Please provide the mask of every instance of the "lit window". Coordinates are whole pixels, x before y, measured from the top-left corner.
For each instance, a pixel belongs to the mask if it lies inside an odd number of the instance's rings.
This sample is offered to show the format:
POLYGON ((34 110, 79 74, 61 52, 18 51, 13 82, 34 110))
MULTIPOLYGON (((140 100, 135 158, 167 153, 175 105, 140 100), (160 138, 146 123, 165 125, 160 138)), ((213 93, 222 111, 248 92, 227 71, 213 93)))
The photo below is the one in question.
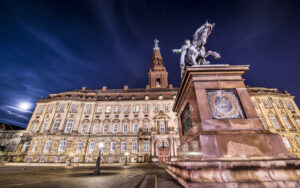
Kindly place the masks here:
POLYGON ((133 132, 136 133, 138 132, 138 125, 139 124, 135 123, 133 125, 133 132))
POLYGON ((165 105, 164 107, 165 111, 169 111, 168 105, 165 105))
POLYGON ((284 122, 286 126, 290 129, 292 128, 289 121, 284 113, 283 115, 282 113, 282 117, 284 122))
POLYGON ((87 124, 83 124, 81 132, 83 134, 86 132, 87 124))
POLYGON ((176 95, 174 93, 173 98, 174 99, 176 99, 176 95))
POLYGON ((137 143, 138 142, 134 141, 132 143, 132 151, 137 151, 137 143))
POLYGON ((264 99, 266 100, 263 100, 264 105, 266 108, 270 108, 270 102, 269 104, 268 100, 264 99))
POLYGON ((285 137, 282 137, 282 139, 286 147, 287 148, 291 148, 291 145, 289 139, 285 137))
POLYGON ((29 132, 31 134, 33 134, 36 126, 36 124, 33 124, 29 132))
POLYGON ((154 111, 157 112, 158 112, 158 105, 155 105, 154 107, 154 111))
POLYGON ((106 111, 104 112, 109 113, 111 112, 111 106, 106 106, 106 111))
POLYGON ((49 119, 46 119, 44 122, 43 127, 42 125, 41 133, 43 133, 46 129, 48 125, 49 121, 49 119))
POLYGON ((148 141, 144 141, 144 151, 148 151, 148 141))
POLYGON ((37 139, 34 143, 31 151, 34 152, 37 150, 38 145, 38 141, 37 139))
POLYGON ((95 142, 94 144, 94 142, 90 142, 89 149, 89 151, 94 151, 95 142))
POLYGON ((128 124, 123 124, 123 133, 127 133, 128 129, 128 124))
POLYGON ((96 134, 98 131, 99 125, 98 124, 94 124, 93 129, 93 134, 96 134))
POLYGON ((163 98, 163 96, 161 95, 157 98, 160 100, 164 99, 163 98))
POLYGON ((134 112, 139 112, 139 107, 140 106, 136 105, 134 107, 134 112))
POLYGON ((161 121, 160 124, 160 132, 165 132, 165 122, 161 121))
POLYGON ((119 105, 115 107, 115 112, 119 113, 120 111, 120 106, 119 105))
POLYGON ((149 96, 147 95, 145 95, 145 100, 149 100, 149 96))
POLYGON ((91 109, 92 107, 91 106, 87 106, 86 111, 86 113, 91 113, 91 109))
POLYGON ((127 105, 125 105, 124 110, 125 112, 129 112, 129 106, 127 105))
POLYGON ((103 131, 103 133, 107 133, 108 129, 108 124, 104 124, 103 131))
POLYGON ((149 107, 150 106, 146 105, 144 107, 144 112, 149 112, 149 107))
POLYGON ((76 110, 77 106, 75 105, 73 105, 71 109, 72 112, 76 112, 76 110))
POLYGON ((51 144, 51 140, 48 140, 45 144, 43 150, 44 152, 48 152, 50 150, 51 144))
POLYGON ((67 123, 67 125, 65 129, 65 133, 71 133, 73 125, 74 125, 74 118, 70 118, 67 123))
POLYGON ((292 110, 293 108, 294 110, 293 106, 290 101, 286 101, 285 103, 288 109, 292 110))
POLYGON ((101 113, 102 112, 102 108, 103 107, 99 106, 97 108, 97 113, 101 113))
POLYGON ((278 108, 281 108, 282 107, 280 101, 279 100, 275 100, 275 102, 278 108))
POLYGON ((126 149, 126 142, 124 140, 121 144, 121 151, 125 151, 126 149))
POLYGON ((59 146, 58 151, 65 151, 66 147, 67 141, 61 141, 59 146))
POLYGON ((299 149, 300 147, 300 138, 298 137, 296 137, 296 141, 298 145, 299 149))
POLYGON ((132 97, 131 95, 131 99, 134 100, 135 98, 134 94, 132 97))
POLYGON ((52 133, 56 133, 60 124, 61 120, 62 119, 56 119, 53 126, 52 131, 52 133))
POLYGON ((275 116, 273 115, 275 114, 269 114, 269 118, 272 124, 275 129, 279 129, 280 127, 278 122, 275 116))
POLYGON ((148 123, 144 123, 144 132, 148 132, 149 130, 149 128, 148 123))
POLYGON ((79 151, 80 153, 83 145, 83 142, 78 142, 77 145, 76 150, 77 154, 79 151))
POLYGON ((115 151, 116 147, 116 143, 115 142, 111 142, 111 146, 110 149, 111 151, 115 151))
POLYGON ((113 129, 113 133, 117 133, 118 129, 118 124, 114 124, 113 129))

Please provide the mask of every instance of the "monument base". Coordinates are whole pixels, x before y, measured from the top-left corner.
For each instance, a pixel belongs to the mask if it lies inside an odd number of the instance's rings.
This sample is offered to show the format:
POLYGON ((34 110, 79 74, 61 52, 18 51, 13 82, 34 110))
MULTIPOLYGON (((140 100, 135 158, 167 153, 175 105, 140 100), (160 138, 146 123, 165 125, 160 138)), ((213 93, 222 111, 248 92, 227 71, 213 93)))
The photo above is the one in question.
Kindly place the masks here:
POLYGON ((271 188, 276 187, 295 187, 300 186, 300 161, 296 159, 281 159, 267 160, 263 159, 251 160, 239 160, 231 159, 229 160, 214 160, 192 161, 186 161, 168 162, 166 171, 184 187, 193 188, 203 187, 207 188, 211 187, 215 188, 234 187, 269 187, 271 188))

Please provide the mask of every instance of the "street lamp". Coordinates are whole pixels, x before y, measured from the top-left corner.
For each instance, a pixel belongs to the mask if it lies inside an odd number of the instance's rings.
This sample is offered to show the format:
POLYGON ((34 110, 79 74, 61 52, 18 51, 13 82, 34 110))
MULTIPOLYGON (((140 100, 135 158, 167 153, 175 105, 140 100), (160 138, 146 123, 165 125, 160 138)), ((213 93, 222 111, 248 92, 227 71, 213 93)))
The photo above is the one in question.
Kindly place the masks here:
POLYGON ((70 155, 68 156, 70 156, 66 161, 67 166, 71 166, 71 162, 72 158, 74 155, 74 153, 70 153, 70 155))
POLYGON ((125 157, 126 155, 125 162, 125 166, 127 166, 127 157, 129 154, 129 152, 125 152, 125 157))
POLYGON ((103 149, 104 145, 103 141, 102 143, 101 141, 98 145, 99 149, 99 151, 96 164, 96 168, 94 172, 95 175, 99 175, 100 174, 100 170, 101 156, 101 150, 103 149))

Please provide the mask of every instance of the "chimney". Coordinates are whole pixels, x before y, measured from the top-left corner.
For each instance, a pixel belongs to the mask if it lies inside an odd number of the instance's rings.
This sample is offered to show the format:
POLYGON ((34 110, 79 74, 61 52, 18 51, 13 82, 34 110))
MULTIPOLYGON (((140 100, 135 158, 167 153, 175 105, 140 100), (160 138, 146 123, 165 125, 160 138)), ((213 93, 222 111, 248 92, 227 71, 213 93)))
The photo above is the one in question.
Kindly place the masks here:
POLYGON ((126 85, 124 85, 124 90, 128 90, 128 86, 126 85))
POLYGON ((82 91, 84 91, 85 92, 87 88, 86 87, 82 87, 82 91))
POLYGON ((106 91, 107 87, 108 86, 103 86, 102 89, 102 91, 106 91))

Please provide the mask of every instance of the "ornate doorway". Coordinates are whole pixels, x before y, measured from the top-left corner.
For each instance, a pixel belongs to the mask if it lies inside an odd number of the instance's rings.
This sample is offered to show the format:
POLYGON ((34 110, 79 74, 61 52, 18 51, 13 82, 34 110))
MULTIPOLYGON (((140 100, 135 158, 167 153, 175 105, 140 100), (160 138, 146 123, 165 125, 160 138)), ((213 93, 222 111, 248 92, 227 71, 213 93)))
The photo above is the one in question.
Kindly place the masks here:
POLYGON ((164 143, 163 143, 159 146, 158 151, 159 162, 168 162, 169 160, 169 149, 168 144, 164 143))

